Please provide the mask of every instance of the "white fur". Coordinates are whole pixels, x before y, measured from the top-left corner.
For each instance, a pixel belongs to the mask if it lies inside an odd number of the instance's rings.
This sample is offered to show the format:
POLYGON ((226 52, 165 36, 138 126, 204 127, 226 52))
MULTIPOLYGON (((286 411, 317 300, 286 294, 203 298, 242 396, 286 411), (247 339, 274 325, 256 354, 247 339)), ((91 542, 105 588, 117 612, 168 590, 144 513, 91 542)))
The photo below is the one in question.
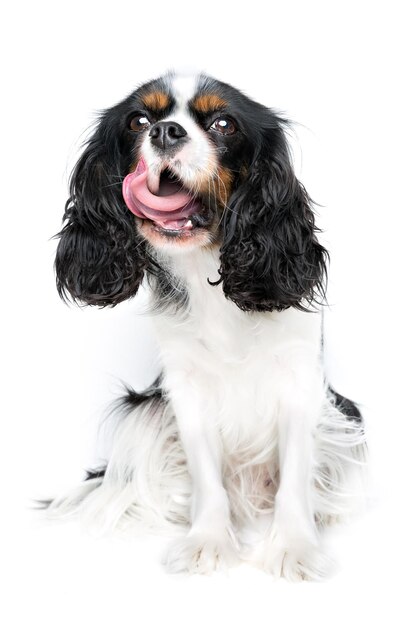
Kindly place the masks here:
POLYGON ((212 287, 206 279, 217 280, 218 249, 186 248, 179 253, 160 252, 160 260, 189 292, 189 307, 178 314, 164 310, 154 318, 161 348, 167 404, 154 414, 151 404, 132 412, 121 420, 116 430, 113 450, 105 477, 85 484, 78 490, 53 504, 49 513, 60 515, 77 511, 86 519, 107 530, 137 524, 155 529, 173 528, 184 532, 169 549, 164 562, 171 571, 206 572, 251 556, 248 546, 243 545, 244 527, 268 520, 266 539, 258 557, 262 566, 275 575, 282 574, 289 579, 320 578, 328 572, 330 563, 322 548, 322 530, 329 521, 350 511, 354 492, 350 490, 349 476, 359 477, 363 461, 363 437, 361 428, 353 422, 347 422, 328 396, 321 361, 321 315, 315 311, 307 313, 292 309, 271 313, 244 313, 224 297, 221 285, 212 287))
POLYGON ((196 92, 196 88, 199 77, 198 75, 174 75, 169 80, 175 100, 175 108, 170 114, 160 120, 175 122, 181 125, 187 131, 187 140, 184 146, 177 152, 162 159, 159 152, 155 151, 152 145, 150 135, 146 135, 140 147, 140 151, 147 164, 149 172, 148 177, 148 184, 153 184, 155 180, 159 180, 160 171, 169 165, 170 169, 177 175, 187 188, 198 193, 202 183, 208 179, 216 177, 217 165, 216 149, 213 143, 207 140, 206 134, 193 118, 190 113, 188 107, 189 102, 196 92))

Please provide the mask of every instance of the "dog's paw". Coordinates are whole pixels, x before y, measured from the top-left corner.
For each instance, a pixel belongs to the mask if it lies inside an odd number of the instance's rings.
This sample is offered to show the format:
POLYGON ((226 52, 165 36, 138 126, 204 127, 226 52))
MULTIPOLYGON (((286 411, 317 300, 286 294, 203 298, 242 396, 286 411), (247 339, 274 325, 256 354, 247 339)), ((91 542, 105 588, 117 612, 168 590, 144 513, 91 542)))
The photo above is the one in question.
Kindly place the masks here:
POLYGON ((216 570, 222 569, 224 570, 237 564, 239 560, 237 542, 231 530, 225 530, 220 533, 215 534, 209 531, 204 532, 191 530, 186 536, 173 542, 169 547, 162 562, 170 573, 209 574, 216 570))
POLYGON ((335 564, 332 560, 321 548, 316 540, 300 536, 298 539, 293 537, 289 540, 275 532, 271 532, 265 543, 263 563, 263 569, 276 577, 282 577, 292 582, 297 582, 305 580, 319 581, 328 578, 333 573, 335 564))

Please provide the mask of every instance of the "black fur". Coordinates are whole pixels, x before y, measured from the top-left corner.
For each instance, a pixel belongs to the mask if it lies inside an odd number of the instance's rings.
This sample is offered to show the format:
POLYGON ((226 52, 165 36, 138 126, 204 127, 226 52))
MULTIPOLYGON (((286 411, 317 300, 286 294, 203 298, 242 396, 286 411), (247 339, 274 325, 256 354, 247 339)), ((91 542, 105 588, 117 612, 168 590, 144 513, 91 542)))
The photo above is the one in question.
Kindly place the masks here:
POLYGON ((160 375, 149 388, 139 393, 130 388, 126 388, 125 396, 122 397, 121 402, 124 408, 130 411, 141 406, 146 402, 150 402, 155 405, 165 400, 161 385, 162 381, 162 376, 160 375))
POLYGON ((114 305, 134 295, 143 279, 145 269, 151 269, 152 262, 147 250, 147 243, 140 238, 135 229, 133 216, 124 203, 121 191, 122 181, 129 169, 131 145, 121 126, 122 109, 115 107, 103 115, 97 128, 75 168, 70 183, 70 196, 66 205, 64 217, 65 224, 59 235, 60 239, 55 264, 58 290, 61 297, 70 296, 76 300, 93 305, 114 305))
POLYGON ((166 267, 156 267, 152 273, 147 276, 150 287, 154 294, 155 303, 154 307, 159 313, 165 310, 169 310, 174 313, 179 310, 187 308, 189 301, 189 296, 186 286, 171 274, 166 267))
POLYGON ((331 387, 329 386, 328 390, 331 396, 333 397, 335 405, 341 413, 345 415, 348 420, 354 421, 359 424, 363 422, 363 418, 361 413, 357 405, 351 400, 343 396, 337 392, 331 387))
POLYGON ((308 304, 323 301, 325 292, 327 252, 317 240, 314 216, 309 196, 293 172, 283 129, 278 116, 269 121, 267 138, 249 167, 249 174, 232 196, 224 222, 224 240, 221 249, 221 263, 220 274, 225 295, 244 311, 264 311, 281 310, 292 307, 304 310, 308 304))
POLYGON ((86 472, 85 481, 101 478, 103 478, 106 472, 106 467, 102 468, 98 468, 93 470, 87 470, 86 472))

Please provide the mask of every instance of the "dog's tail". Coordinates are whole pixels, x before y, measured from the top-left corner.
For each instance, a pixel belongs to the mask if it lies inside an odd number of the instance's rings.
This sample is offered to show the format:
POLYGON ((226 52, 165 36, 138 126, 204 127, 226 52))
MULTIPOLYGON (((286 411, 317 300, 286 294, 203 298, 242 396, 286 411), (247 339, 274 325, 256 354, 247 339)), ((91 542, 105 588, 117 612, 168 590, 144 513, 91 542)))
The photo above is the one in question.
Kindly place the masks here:
POLYGON ((83 483, 62 497, 45 503, 46 516, 51 519, 62 519, 77 516, 89 527, 105 533, 118 529, 125 530, 140 520, 138 527, 159 531, 169 526, 171 530, 184 528, 188 523, 191 486, 184 453, 179 438, 174 415, 169 402, 165 397, 158 378, 153 385, 140 394, 128 388, 126 395, 117 403, 120 412, 109 462, 105 468, 89 471, 83 483))

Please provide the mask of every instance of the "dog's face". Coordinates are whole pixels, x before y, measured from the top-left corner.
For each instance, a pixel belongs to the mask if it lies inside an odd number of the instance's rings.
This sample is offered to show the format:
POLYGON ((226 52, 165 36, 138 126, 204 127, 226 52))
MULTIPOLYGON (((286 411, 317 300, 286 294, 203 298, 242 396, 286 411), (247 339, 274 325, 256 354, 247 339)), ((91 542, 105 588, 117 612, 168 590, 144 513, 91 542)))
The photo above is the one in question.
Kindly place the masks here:
POLYGON ((219 243, 221 239, 220 225, 233 190, 247 174, 250 161, 256 147, 258 134, 268 112, 265 108, 248 101, 234 88, 204 76, 181 77, 169 75, 143 85, 119 107, 125 127, 127 142, 131 144, 132 159, 129 168, 130 174, 124 184, 124 195, 127 205, 139 219, 138 226, 142 235, 156 247, 171 248, 219 243))
POLYGON ((170 74, 145 84, 120 103, 104 112, 73 172, 56 261, 58 292, 89 304, 113 305, 135 294, 145 274, 166 282, 170 280, 160 265, 161 254, 176 255, 208 246, 219 248, 219 280, 225 295, 244 311, 269 311, 291 307, 303 308, 322 292, 326 253, 316 239, 313 213, 307 193, 294 175, 285 134, 286 121, 231 86, 206 76, 185 77, 170 74))

